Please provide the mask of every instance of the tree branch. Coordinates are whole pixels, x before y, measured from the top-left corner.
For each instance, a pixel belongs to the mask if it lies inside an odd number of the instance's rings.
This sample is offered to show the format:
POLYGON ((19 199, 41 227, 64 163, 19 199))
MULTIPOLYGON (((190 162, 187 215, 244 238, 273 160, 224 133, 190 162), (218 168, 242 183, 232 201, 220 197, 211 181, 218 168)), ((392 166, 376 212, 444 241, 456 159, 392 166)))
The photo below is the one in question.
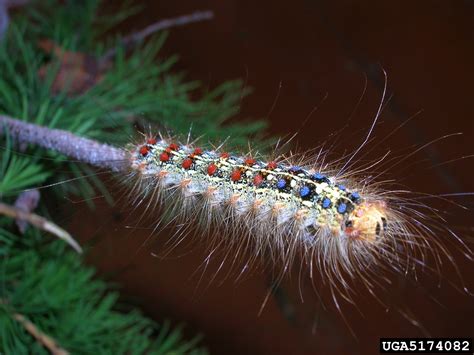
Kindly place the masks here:
MULTIPOLYGON (((148 36, 158 31, 188 24, 212 19, 214 15, 212 11, 198 11, 191 14, 181 16, 174 18, 161 20, 146 27, 140 31, 132 33, 122 38, 121 43, 127 51, 129 49, 134 45, 144 39, 148 36)), ((100 63, 104 64, 111 60, 115 56, 117 49, 115 47, 106 51, 104 55, 100 59, 100 63)))
POLYGON ((94 140, 77 136, 67 131, 40 126, 11 118, 0 114, 0 134, 8 133, 14 140, 21 144, 32 144, 61 153, 78 161, 87 163, 94 166, 111 170, 117 172, 126 172, 129 168, 129 161, 125 150, 108 145, 100 143, 94 140))

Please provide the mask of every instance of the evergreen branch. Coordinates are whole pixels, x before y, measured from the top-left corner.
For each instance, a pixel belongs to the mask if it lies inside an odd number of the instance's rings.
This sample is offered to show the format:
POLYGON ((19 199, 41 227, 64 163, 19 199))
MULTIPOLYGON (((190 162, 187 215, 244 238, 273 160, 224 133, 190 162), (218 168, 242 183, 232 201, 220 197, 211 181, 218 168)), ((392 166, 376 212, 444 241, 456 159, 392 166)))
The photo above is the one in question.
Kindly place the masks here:
MULTIPOLYGON (((152 24, 137 32, 132 33, 129 35, 122 38, 121 43, 125 49, 129 49, 139 42, 140 42, 147 37, 161 30, 168 29, 174 27, 181 26, 193 23, 212 19, 214 15, 212 11, 198 11, 191 14, 168 19, 161 20, 152 24)), ((116 54, 118 48, 111 48, 105 52, 105 54, 100 58, 100 62, 103 66, 112 59, 116 54)))
POLYGON ((11 135, 19 144, 34 144, 40 147, 54 150, 78 161, 87 163, 91 165, 112 170, 117 172, 126 171, 128 166, 127 153, 122 149, 103 144, 93 140, 77 136, 68 131, 57 129, 52 129, 18 120, 0 114, 0 134, 4 132, 11 135))
POLYGON ((37 328, 35 324, 28 320, 26 317, 19 313, 14 313, 13 318, 21 324, 25 329, 29 333, 40 343, 49 350, 51 354, 56 355, 67 355, 70 353, 62 348, 60 346, 53 338, 47 335, 37 328))
POLYGON ((54 235, 63 240, 67 243, 79 253, 82 253, 82 249, 78 243, 74 240, 70 234, 55 224, 40 216, 35 214, 26 212, 20 209, 0 202, 0 215, 4 215, 18 220, 22 220, 27 222, 41 229, 54 235))

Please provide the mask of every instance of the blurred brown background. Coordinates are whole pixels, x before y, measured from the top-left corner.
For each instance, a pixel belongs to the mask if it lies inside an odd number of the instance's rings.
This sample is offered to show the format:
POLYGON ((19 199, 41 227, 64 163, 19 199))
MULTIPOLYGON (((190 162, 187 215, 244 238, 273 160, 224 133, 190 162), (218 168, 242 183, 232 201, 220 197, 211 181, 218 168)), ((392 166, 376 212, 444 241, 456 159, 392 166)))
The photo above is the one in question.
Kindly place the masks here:
MULTIPOLYGON (((395 155, 413 151, 418 146, 449 133, 460 132, 465 134, 435 143, 391 170, 389 176, 406 185, 411 190, 436 194, 474 191, 472 158, 438 166, 443 162, 473 153, 474 83, 474 1, 336 1, 298 0, 290 2, 233 0, 157 1, 140 1, 147 9, 126 24, 129 32, 161 19, 206 9, 216 12, 214 21, 172 29, 162 55, 180 54, 180 61, 174 70, 185 70, 188 78, 202 81, 206 86, 213 87, 229 79, 242 78, 256 91, 242 101, 241 113, 236 120, 265 117, 268 121, 270 135, 287 137, 298 131, 295 142, 300 151, 314 147, 348 124, 336 137, 335 154, 356 148, 363 139, 379 106, 383 87, 383 68, 387 72, 389 95, 393 95, 383 112, 375 133, 376 143, 419 111, 424 110, 377 148, 371 159, 390 149, 395 155), (368 89, 355 113, 351 116, 363 91, 366 77, 368 89)), ((84 207, 74 216, 75 234, 96 237, 90 261, 112 280, 119 283, 127 301, 138 305, 149 315, 159 320, 166 318, 187 323, 190 335, 199 330, 205 335, 204 344, 215 354, 378 354, 378 337, 457 336, 474 336, 474 299, 449 284, 449 279, 458 287, 463 287, 451 266, 445 265, 440 289, 437 278, 421 273, 417 281, 403 276, 391 276, 394 284, 382 297, 388 307, 365 295, 356 297, 358 308, 346 305, 341 306, 349 327, 331 303, 323 310, 308 282, 301 281, 304 303, 300 301, 298 272, 285 281, 275 297, 270 298, 261 315, 257 315, 269 288, 269 276, 258 272, 248 273, 238 282, 233 275, 226 279, 224 270, 212 281, 218 262, 212 263, 203 275, 204 249, 198 245, 174 252, 165 261, 152 256, 166 232, 158 233, 157 242, 140 248, 152 231, 148 228, 134 228, 138 216, 125 211, 122 203, 113 210, 105 206, 93 214, 84 207)), ((443 211, 449 212, 449 225, 467 240, 472 234, 473 214, 449 204, 432 201, 443 211)), ((474 288, 472 265, 455 252, 465 283, 474 288)), ((474 197, 457 197, 456 201, 472 207, 474 197)))

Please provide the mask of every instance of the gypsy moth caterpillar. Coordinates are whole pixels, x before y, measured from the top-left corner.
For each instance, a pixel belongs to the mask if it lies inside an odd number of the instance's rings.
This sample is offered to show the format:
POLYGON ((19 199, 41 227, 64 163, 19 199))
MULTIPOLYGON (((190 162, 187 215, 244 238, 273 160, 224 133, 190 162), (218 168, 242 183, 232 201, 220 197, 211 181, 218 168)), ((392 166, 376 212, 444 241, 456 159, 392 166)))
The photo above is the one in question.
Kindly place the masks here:
POLYGON ((408 193, 386 190, 360 177, 351 176, 351 172, 341 173, 348 164, 340 163, 341 168, 326 163, 324 167, 317 159, 294 155, 273 160, 251 154, 239 155, 220 149, 205 148, 169 137, 151 136, 129 150, 131 169, 130 178, 134 183, 131 195, 142 207, 145 214, 159 206, 180 226, 171 243, 179 244, 189 231, 196 227, 211 235, 208 253, 213 254, 216 248, 229 248, 234 257, 241 256, 248 259, 244 264, 248 266, 257 261, 281 270, 281 278, 297 259, 302 259, 311 274, 315 268, 328 283, 333 297, 341 297, 351 302, 351 279, 360 279, 371 293, 376 293, 377 277, 380 269, 388 268, 398 273, 406 273, 417 264, 424 264, 427 255, 431 254, 436 265, 441 264, 442 255, 453 260, 436 231, 444 230, 441 223, 427 213, 431 207, 419 203, 416 209, 400 195, 408 193))

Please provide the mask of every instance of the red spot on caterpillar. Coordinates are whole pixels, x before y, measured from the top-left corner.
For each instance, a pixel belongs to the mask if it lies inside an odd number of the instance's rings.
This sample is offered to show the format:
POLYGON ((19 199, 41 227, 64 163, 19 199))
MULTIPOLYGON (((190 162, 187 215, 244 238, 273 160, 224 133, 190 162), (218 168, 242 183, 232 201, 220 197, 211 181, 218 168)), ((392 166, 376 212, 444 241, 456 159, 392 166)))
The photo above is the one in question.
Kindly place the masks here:
POLYGON ((189 169, 191 166, 193 162, 193 160, 189 158, 186 158, 182 163, 182 167, 185 169, 189 169))
POLYGON ((263 181, 263 176, 259 174, 258 174, 254 177, 253 182, 255 186, 259 186, 263 181))
POLYGON ((213 163, 212 163, 208 166, 207 171, 210 176, 212 176, 217 170, 217 166, 213 163))
POLYGON ((160 161, 165 162, 169 160, 169 154, 166 152, 164 152, 160 154, 159 159, 160 161))
POLYGON ((142 156, 146 156, 149 152, 149 148, 146 146, 142 146, 139 151, 139 152, 142 156))
POLYGON ((223 159, 227 159, 229 158, 229 154, 225 152, 223 152, 222 154, 221 152, 220 158, 223 159))
POLYGON ((241 171, 239 170, 234 170, 231 174, 231 180, 235 182, 236 181, 240 180, 241 176, 241 171))
POLYGON ((156 138, 150 138, 148 139, 147 140, 147 144, 154 145, 158 142, 157 141, 156 138))
POLYGON ((179 149, 179 146, 177 144, 173 143, 169 145, 169 149, 170 149, 175 151, 179 149))
POLYGON ((202 153, 202 149, 198 147, 199 148, 195 148, 193 152, 194 153, 192 153, 188 156, 191 158, 195 158, 196 155, 201 155, 202 153))
POLYGON ((256 163, 255 159, 251 158, 246 158, 245 160, 245 164, 249 166, 251 166, 255 164, 256 163))
POLYGON ((272 161, 267 164, 267 168, 271 170, 275 169, 277 167, 277 163, 273 161, 272 161))

